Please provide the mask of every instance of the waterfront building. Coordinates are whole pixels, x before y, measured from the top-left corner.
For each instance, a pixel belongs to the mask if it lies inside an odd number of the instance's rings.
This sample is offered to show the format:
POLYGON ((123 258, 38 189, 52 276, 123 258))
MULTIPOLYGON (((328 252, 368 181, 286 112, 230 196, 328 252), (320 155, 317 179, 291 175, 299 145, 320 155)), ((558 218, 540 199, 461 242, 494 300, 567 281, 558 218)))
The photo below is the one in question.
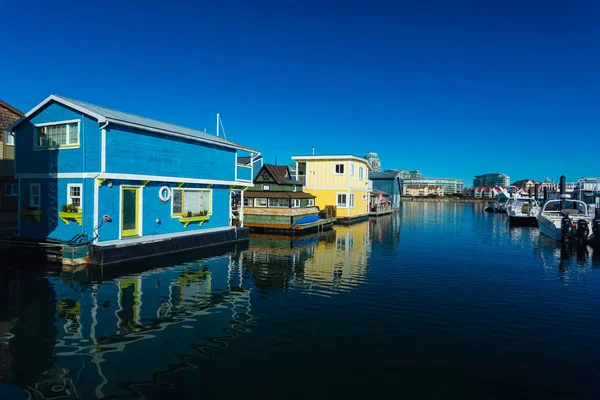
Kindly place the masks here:
POLYGON ((523 179, 525 180, 520 180, 512 183, 511 186, 513 186, 526 192, 527 192, 531 189, 533 189, 536 184, 540 185, 543 183, 538 181, 529 179, 523 179))
POLYGON ((404 190, 404 195, 408 196, 419 197, 434 195, 440 197, 444 196, 444 190, 439 186, 431 185, 420 184, 416 185, 405 185, 404 190))
MULTIPOLYGON (((16 213, 18 206, 18 183, 14 176, 14 135, 7 133, 7 128, 18 119, 22 117, 23 113, 10 105, 0 100, 0 212, 12 212, 16 223, 16 213)), ((1 219, 0 222, 7 222, 1 219)), ((10 219, 12 223, 12 215, 10 219)))
POLYGON ((336 206, 338 222, 342 223, 368 218, 370 194, 372 187, 369 177, 370 164, 363 158, 351 155, 315 155, 311 156, 297 156, 291 157, 296 163, 296 180, 304 182, 304 189, 316 196, 315 204, 323 211, 329 206, 336 206))
POLYGON ((402 184, 403 170, 388 170, 381 172, 369 172, 369 178, 372 182, 373 190, 377 190, 389 194, 393 207, 398 208, 400 205, 400 200, 402 192, 402 184))
POLYGON ((475 198, 480 199, 491 198, 504 197, 508 198, 510 196, 507 188, 499 186, 483 186, 471 188, 467 190, 467 197, 475 198))
POLYGON ((419 174, 410 174, 412 177, 402 179, 403 194, 406 194, 406 186, 411 185, 416 185, 439 186, 443 191, 444 195, 451 195, 462 192, 464 187, 462 180, 451 178, 426 178, 419 174))
POLYGON ((316 226, 319 221, 309 224, 296 224, 307 217, 318 217, 319 210, 315 205, 315 195, 303 192, 303 187, 297 180, 293 179, 288 167, 269 164, 265 164, 259 171, 254 181, 254 186, 241 194, 239 199, 243 202, 243 218, 245 226, 252 228, 279 229, 283 230, 308 228, 307 225, 316 226))
POLYGON ((475 176, 473 183, 473 187, 490 186, 503 186, 508 187, 510 184, 510 177, 502 173, 488 173, 483 175, 475 176))
POLYGON ((238 156, 256 156, 258 151, 207 133, 162 122, 55 95, 51 95, 8 128, 16 140, 16 176, 19 181, 19 236, 38 240, 53 239, 68 241, 77 235, 104 249, 119 247, 123 253, 126 246, 137 247, 138 256, 145 255, 140 244, 196 247, 199 243, 206 244, 243 238, 244 231, 238 232, 233 225, 232 210, 232 196, 252 183, 253 165, 238 165, 238 156))
POLYGON ((368 162, 371 168, 371 171, 376 172, 380 172, 381 170, 381 162, 379 157, 377 153, 371 152, 367 153, 364 157, 368 162))

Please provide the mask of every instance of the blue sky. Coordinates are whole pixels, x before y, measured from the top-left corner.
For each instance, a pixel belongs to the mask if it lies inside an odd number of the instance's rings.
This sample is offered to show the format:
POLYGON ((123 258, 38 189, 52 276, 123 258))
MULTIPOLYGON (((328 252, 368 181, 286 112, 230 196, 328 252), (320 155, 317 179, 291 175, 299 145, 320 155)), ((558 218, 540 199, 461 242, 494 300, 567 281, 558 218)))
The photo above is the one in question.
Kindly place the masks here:
POLYGON ((178 124, 214 132, 216 112, 221 113, 228 138, 262 151, 267 162, 289 163, 292 155, 309 154, 314 144, 317 154, 378 152, 384 168, 420 169, 425 176, 462 178, 469 187, 474 175, 500 171, 513 179, 557 177, 564 173, 571 182, 581 176, 600 176, 600 23, 600 1, 476 1, 360 2, 294 1, 252 2, 104 1, 99 3, 2 1, 4 38, 0 60, 0 98, 25 112, 52 93, 178 124))

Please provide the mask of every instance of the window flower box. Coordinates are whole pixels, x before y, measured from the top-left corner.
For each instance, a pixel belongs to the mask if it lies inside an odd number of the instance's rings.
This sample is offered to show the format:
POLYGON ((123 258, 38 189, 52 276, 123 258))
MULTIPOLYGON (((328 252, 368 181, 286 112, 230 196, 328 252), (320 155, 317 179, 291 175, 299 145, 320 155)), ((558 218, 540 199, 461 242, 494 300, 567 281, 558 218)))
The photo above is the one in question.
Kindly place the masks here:
POLYGON ((204 216, 187 216, 183 217, 183 216, 179 218, 179 221, 184 224, 184 228, 187 228, 188 224, 192 223, 193 222, 199 222, 200 227, 205 221, 209 220, 210 217, 207 215, 204 216))
POLYGON ((58 215, 63 222, 67 225, 69 224, 69 220, 74 220, 80 227, 82 224, 82 212, 58 212, 58 215))
POLYGON ((42 211, 38 208, 28 208, 20 210, 20 213, 25 216, 27 220, 32 222, 35 221, 39 223, 41 220, 42 211))

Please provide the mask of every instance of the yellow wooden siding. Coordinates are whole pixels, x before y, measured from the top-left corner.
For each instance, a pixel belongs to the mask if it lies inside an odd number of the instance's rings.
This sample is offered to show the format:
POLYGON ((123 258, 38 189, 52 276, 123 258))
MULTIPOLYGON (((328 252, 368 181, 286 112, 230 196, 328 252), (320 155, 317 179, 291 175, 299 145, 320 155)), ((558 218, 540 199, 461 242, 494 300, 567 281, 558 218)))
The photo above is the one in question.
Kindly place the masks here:
POLYGON ((368 188, 368 163, 355 160, 310 160, 306 162, 306 180, 305 184, 307 188, 316 187, 337 187, 368 188), (340 163, 344 164, 344 175, 339 175, 335 174, 335 165, 340 163), (359 167, 363 167, 363 179, 359 180, 359 167), (351 174, 351 164, 354 165, 354 175, 351 174))
POLYGON ((337 206, 337 194, 339 193, 354 194, 354 207, 350 208, 337 208, 337 217, 353 217, 368 214, 368 196, 366 191, 347 190, 346 188, 341 188, 339 189, 329 189, 325 190, 311 189, 310 193, 316 196, 315 204, 320 210, 324 210, 326 206, 337 206), (363 199, 363 195, 367 195, 365 200, 363 199))

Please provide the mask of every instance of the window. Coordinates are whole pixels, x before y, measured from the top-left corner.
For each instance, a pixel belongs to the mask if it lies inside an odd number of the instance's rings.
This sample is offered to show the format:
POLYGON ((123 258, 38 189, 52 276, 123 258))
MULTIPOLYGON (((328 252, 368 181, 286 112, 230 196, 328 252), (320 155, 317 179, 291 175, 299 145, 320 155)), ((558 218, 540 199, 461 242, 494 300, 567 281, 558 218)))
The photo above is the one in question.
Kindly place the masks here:
POLYGON ((269 191, 270 189, 270 185, 263 185, 263 191, 269 191))
POLYGON ((338 175, 343 175, 344 173, 344 169, 345 165, 342 163, 338 164, 335 164, 335 174, 338 175))
POLYGON ((70 121, 66 123, 52 124, 47 124, 40 126, 36 126, 36 133, 37 135, 36 146, 40 148, 67 146, 79 145, 79 121, 70 121))
POLYGON ((299 199, 292 199, 292 208, 299 208, 301 205, 301 200, 299 199))
POLYGON ((291 191, 296 192, 297 191, 297 187, 295 184, 293 187, 293 190, 291 191))
POLYGON ((172 188, 172 216, 184 216, 189 213, 196 214, 201 213, 207 215, 212 214, 212 200, 211 191, 206 189, 182 189, 172 188))
POLYGON ((80 184, 71 184, 67 185, 67 204, 71 204, 75 205, 79 208, 81 208, 82 190, 82 185, 80 184))
POLYGON ((314 205, 314 199, 310 198, 312 199, 308 199, 307 206, 308 207, 313 207, 314 205))
POLYGON ((347 196, 348 195, 339 193, 338 195, 337 193, 337 207, 346 208, 347 206, 347 196))
POLYGON ((350 194, 349 199, 349 208, 353 208, 354 206, 354 194, 352 194, 354 193, 350 194))
POLYGON ((363 167, 359 167, 359 180, 363 180, 364 178, 364 174, 363 176, 364 172, 363 167))
POLYGON ((30 184, 30 207, 40 207, 40 194, 41 190, 40 188, 40 184, 30 184))
POLYGON ((285 208, 289 207, 289 199, 285 199, 275 198, 273 199, 269 199, 268 201, 269 207, 272 207, 285 208))
POLYGON ((17 197, 18 195, 18 184, 14 183, 6 183, 4 189, 4 193, 5 197, 17 197))
POLYGON ((245 199, 244 197, 243 204, 245 206, 250 206, 251 200, 252 199, 250 199, 246 197, 245 199))
POLYGON ((15 144, 15 139, 14 134, 8 133, 6 135, 6 144, 12 146, 16 145, 15 144))
POLYGON ((350 166, 350 175, 353 176, 354 176, 355 171, 354 170, 354 164, 351 163, 350 166))
POLYGON ((265 198, 258 198, 254 200, 254 207, 267 207, 267 199, 265 198))

